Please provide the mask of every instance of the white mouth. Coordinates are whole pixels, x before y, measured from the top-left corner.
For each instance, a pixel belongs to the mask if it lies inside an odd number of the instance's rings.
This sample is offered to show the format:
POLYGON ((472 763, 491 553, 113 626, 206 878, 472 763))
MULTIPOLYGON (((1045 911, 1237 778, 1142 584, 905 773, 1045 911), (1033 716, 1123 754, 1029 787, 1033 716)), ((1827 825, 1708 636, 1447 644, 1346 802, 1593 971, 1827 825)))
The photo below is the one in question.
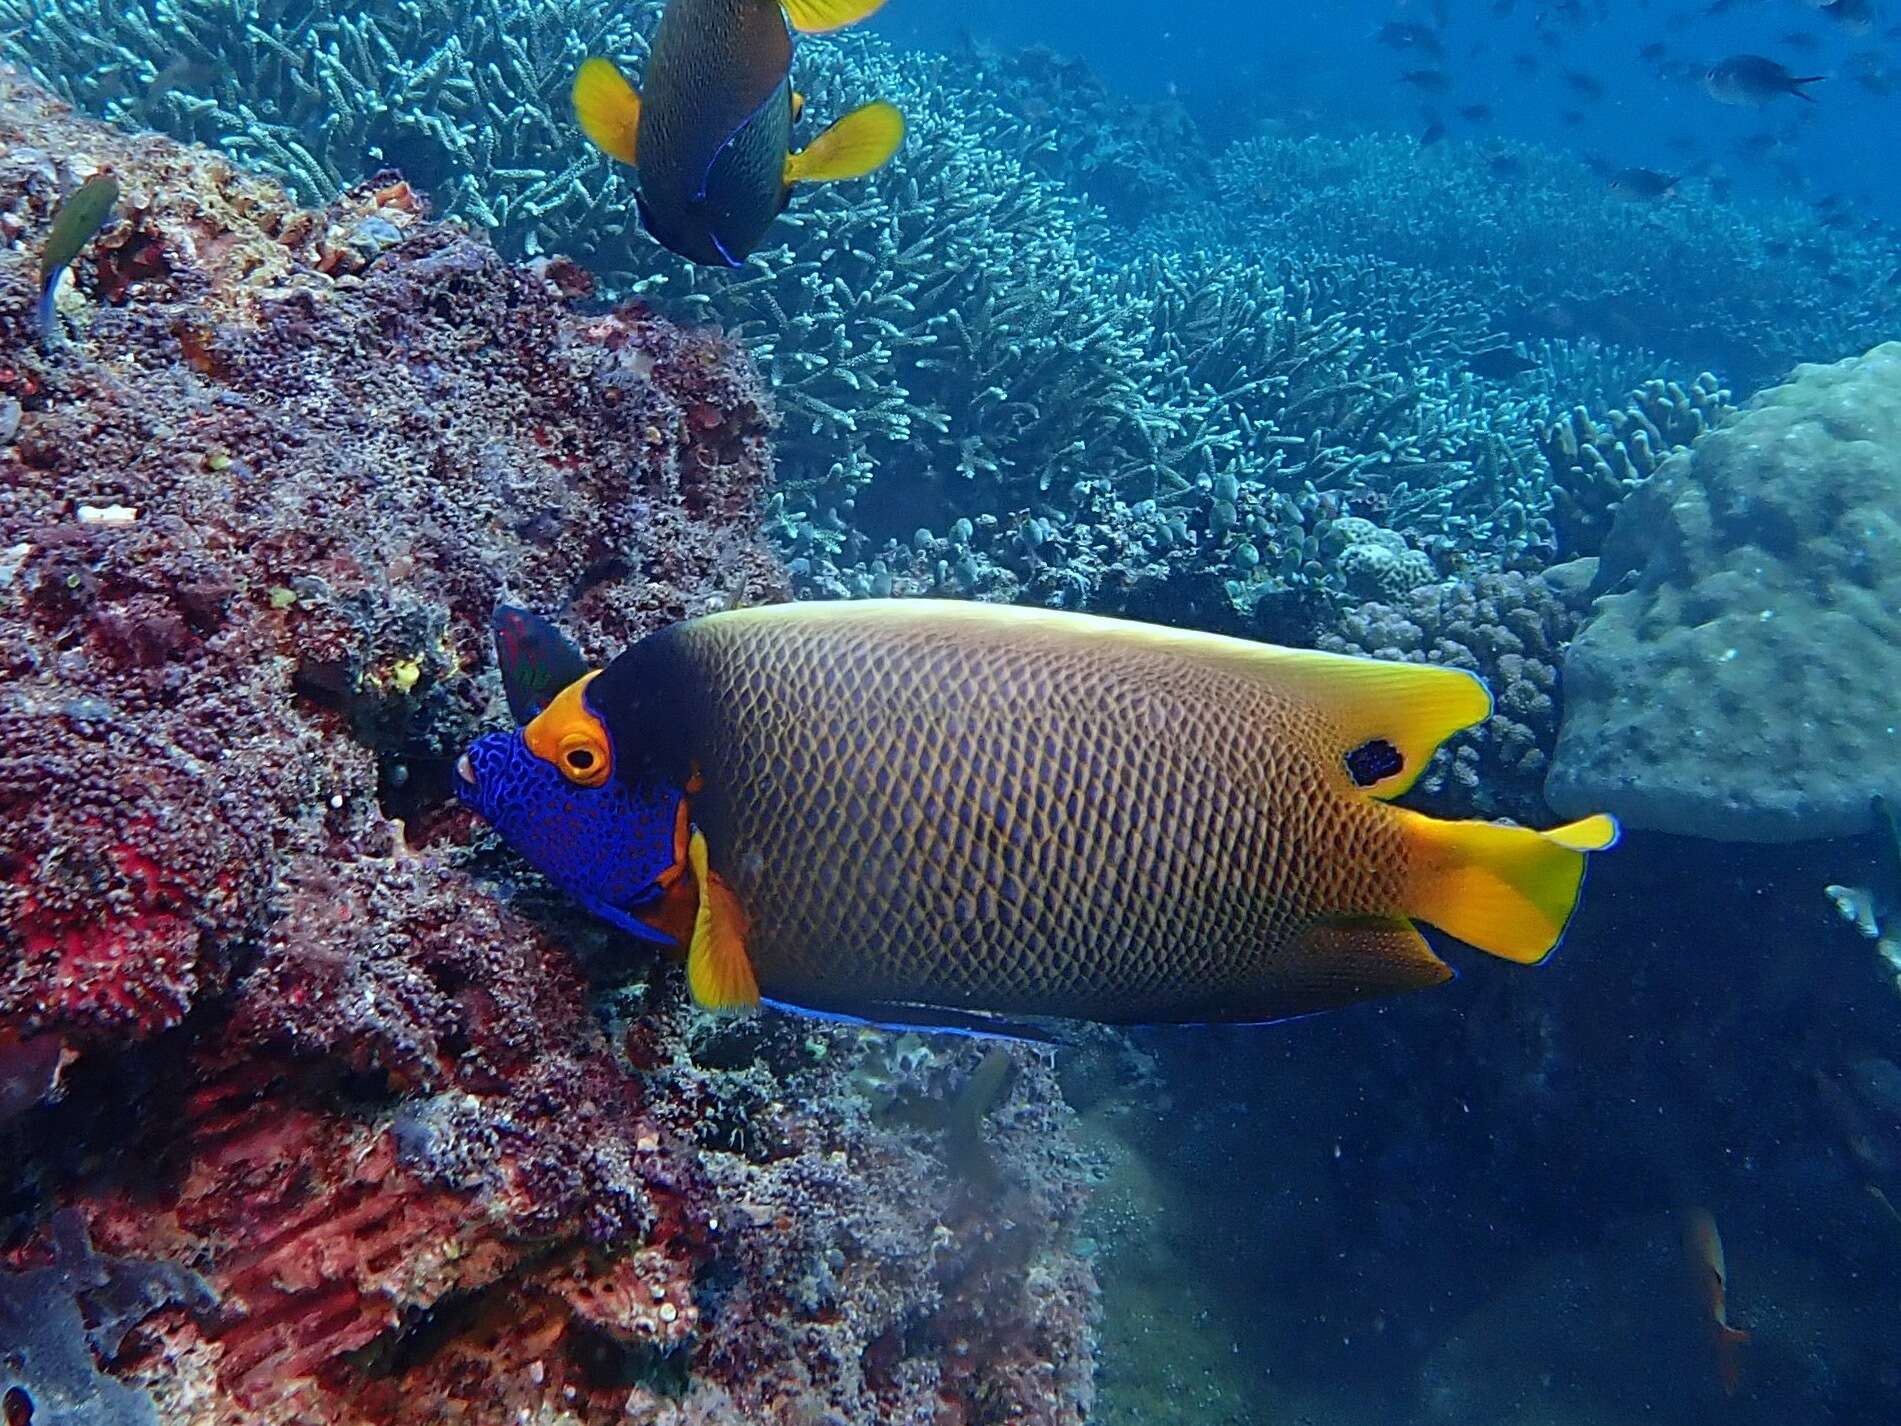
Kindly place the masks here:
POLYGON ((468 785, 473 786, 477 783, 472 765, 466 753, 459 757, 455 765, 455 773, 458 778, 468 785))

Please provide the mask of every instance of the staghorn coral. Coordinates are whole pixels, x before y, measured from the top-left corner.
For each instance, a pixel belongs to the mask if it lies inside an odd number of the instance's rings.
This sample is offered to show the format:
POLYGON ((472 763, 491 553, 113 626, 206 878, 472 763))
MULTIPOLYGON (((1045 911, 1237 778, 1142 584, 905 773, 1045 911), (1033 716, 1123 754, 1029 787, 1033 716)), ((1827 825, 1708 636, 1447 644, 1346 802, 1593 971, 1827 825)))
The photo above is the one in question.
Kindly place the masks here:
MULTIPOLYGON (((1136 543, 1182 545, 1172 526, 1204 532, 1195 573, 1211 606, 1227 582, 1245 585, 1235 609, 1340 588, 1341 574, 1317 557, 1309 518, 1261 517, 1231 535, 1224 501, 1199 497, 1217 475, 1233 477, 1259 506, 1337 498, 1407 533, 1513 560, 1542 544, 1543 501, 1518 418, 1420 367, 1492 341, 1483 311, 1448 286, 1405 281, 1358 255, 1233 264, 1223 256, 1140 262, 1120 273, 1096 265, 1104 218, 1079 192, 1142 205, 1162 201, 1159 166, 1200 184, 1191 134, 1158 111, 1155 142, 1132 142, 1126 122, 1100 123, 1107 98, 1082 68, 1046 54, 901 57, 875 38, 850 34, 800 45, 799 82, 820 115, 881 92, 906 109, 912 129, 897 162, 867 181, 802 191, 770 246, 733 274, 691 268, 652 247, 630 227, 627 175, 578 145, 560 87, 580 53, 599 48, 638 63, 653 9, 613 12, 589 0, 539 10, 511 35, 504 0, 487 0, 459 27, 434 0, 373 5, 360 16, 263 14, 239 54, 223 9, 206 1, 185 11, 193 59, 217 70, 203 105, 155 74, 144 104, 185 134, 241 133, 277 147, 249 153, 325 196, 370 158, 396 160, 451 212, 490 226, 510 251, 569 250, 591 261, 610 285, 694 321, 716 321, 746 343, 772 384, 779 410, 780 531, 808 591, 840 593, 925 582, 887 544, 989 513, 1015 531, 1025 517, 1068 524, 1066 490, 1103 479, 1128 506, 1150 497, 1209 508, 1168 513, 1136 543), (391 94, 374 93, 373 73, 400 58, 391 94)), ((134 101, 106 93, 104 52, 152 53, 145 19, 112 13, 76 36, 69 16, 29 18, 18 44, 90 102, 126 108, 134 101)), ((1046 580, 983 573, 962 587, 1013 585, 1028 596, 1078 603, 1103 579, 1080 567, 1046 580)))
POLYGON ((1342 139, 1266 134, 1235 144, 1216 161, 1217 202, 1163 219, 1150 241, 1180 247, 1186 234, 1209 246, 1374 255, 1446 280, 1465 292, 1516 338, 1593 336, 1713 368, 1749 385, 1778 377, 1791 363, 1863 348, 1884 335, 1898 311, 1891 276, 1898 255, 1891 237, 1831 229, 1816 213, 1796 203, 1743 209, 1701 183, 1689 183, 1668 203, 1633 206, 1577 159, 1524 145, 1444 145, 1426 153, 1408 136, 1370 133, 1342 139))
POLYGON ((232 156, 279 177, 307 202, 325 202, 385 164, 398 166, 449 214, 494 229, 512 254, 561 253, 623 261, 634 229, 631 186, 578 143, 564 99, 575 68, 589 52, 641 57, 660 8, 658 0, 554 0, 525 7, 508 0, 383 0, 289 4, 282 0, 164 0, 136 5, 94 0, 51 6, 32 0, 0 0, 0 57, 30 69, 81 107, 129 127, 155 127, 188 141, 222 146, 232 156))
POLYGON ((1072 187, 1098 205, 1112 222, 1132 225, 1157 210, 1184 202, 1208 186, 1213 176, 1202 140, 1184 107, 1178 101, 1138 102, 1111 93, 1086 63, 1039 45, 1004 53, 967 39, 946 77, 955 79, 949 97, 967 112, 982 115, 987 141, 1047 176, 1072 187))
POLYGON ((1687 447, 1734 415, 1729 393, 1712 374, 1705 373, 1687 385, 1656 379, 1629 393, 1625 405, 1596 420, 1581 406, 1543 426, 1537 441, 1553 477, 1554 523, 1564 552, 1584 556, 1596 554, 1622 501, 1670 455, 1687 447))
POLYGON ((1505 817, 1536 824, 1550 819, 1541 791, 1558 734, 1562 653, 1584 615, 1592 567, 1585 561, 1533 575, 1510 571, 1417 586, 1397 597, 1370 602, 1343 613, 1317 645, 1331 651, 1465 668, 1485 677, 1494 695, 1494 713, 1482 726, 1456 735, 1436 754, 1413 795, 1427 809, 1446 815, 1505 817))
POLYGON ((0 726, 1 1110, 11 1176, 7 1246, 29 1270, 58 1246, 49 1223, 80 1222, 103 1257, 191 1269, 218 1301, 215 1312, 133 1303, 115 1341, 81 1348, 128 1409, 201 1425, 492 1420, 700 1422, 1080 1420, 1089 1403, 1094 1280, 1069 1243, 1082 1178, 1051 1078, 1029 1064, 989 1131, 1006 1196, 999 1210, 948 1171, 935 1133, 855 1107, 863 1036, 792 1021, 760 1022, 772 1054, 692 1061, 704 1024, 669 976, 522 875, 446 798, 449 758, 501 705, 486 620, 503 595, 550 610, 598 653, 692 612, 785 593, 785 574, 762 543, 768 406, 755 372, 731 343, 633 308, 589 317, 571 308, 587 277, 558 260, 515 268, 461 230, 427 222, 408 184, 384 177, 315 212, 211 155, 85 123, 12 75, 0 77, 0 415, 0 726), (82 165, 116 173, 126 201, 76 269, 55 342, 42 349, 32 322, 38 239, 82 165), (847 1284, 844 1297, 757 1280, 766 1271, 847 1284), (647 974, 597 1000, 580 959, 620 976, 647 974))

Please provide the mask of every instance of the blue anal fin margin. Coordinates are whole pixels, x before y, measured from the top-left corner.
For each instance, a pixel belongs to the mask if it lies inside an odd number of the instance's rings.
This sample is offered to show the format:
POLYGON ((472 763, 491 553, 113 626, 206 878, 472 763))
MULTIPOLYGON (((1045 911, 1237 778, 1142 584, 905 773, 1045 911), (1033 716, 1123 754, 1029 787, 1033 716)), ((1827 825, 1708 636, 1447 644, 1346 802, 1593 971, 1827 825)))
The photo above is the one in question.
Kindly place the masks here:
POLYGON ((952 1035, 971 1038, 1009 1040, 1048 1045, 1075 1044, 1084 1037, 1074 1021, 1033 1016, 1016 1017, 984 1011, 954 1009, 913 1003, 869 1002, 852 1011, 814 1008, 765 996, 761 1003, 776 1010, 812 1019, 886 1031, 952 1035))

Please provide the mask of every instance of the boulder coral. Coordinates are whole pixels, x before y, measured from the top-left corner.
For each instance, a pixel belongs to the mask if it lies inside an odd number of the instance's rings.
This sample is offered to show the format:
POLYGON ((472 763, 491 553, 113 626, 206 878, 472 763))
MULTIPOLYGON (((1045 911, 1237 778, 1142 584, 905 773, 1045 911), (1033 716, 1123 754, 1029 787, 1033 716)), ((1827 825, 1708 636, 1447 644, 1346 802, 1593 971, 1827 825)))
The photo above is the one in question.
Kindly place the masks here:
POLYGON ((878 1038, 782 1017, 715 1027, 686 1003, 676 972, 556 899, 453 806, 448 767, 473 731, 506 717, 487 622, 503 597, 546 609, 598 656, 682 616, 787 592, 762 530, 772 408, 754 367, 728 340, 633 308, 584 313, 588 274, 557 258, 514 267, 458 226, 431 222, 407 182, 387 174, 314 211, 211 154, 85 122, 16 76, 0 72, 0 1149, 11 1168, 0 1202, 0 1369, 10 1416, 223 1426, 494 1421, 703 1423, 1081 1421, 1092 1395, 1094 1276, 1071 1242, 1084 1179, 1051 1072, 1028 1053, 987 1127, 995 1181, 958 1176, 930 1116, 975 1064, 975 1049, 938 1050, 888 1071, 876 1106, 857 1086, 878 1038), (49 341, 33 322, 39 245, 61 196, 91 171, 111 171, 124 201, 76 266, 49 341))
POLYGON ((1791 380, 1754 398, 1735 419, 1672 458, 1622 503, 1605 545, 1594 588, 1603 596, 1566 656, 1566 714, 1546 792, 1559 812, 1604 806, 1637 827, 1729 840, 1774 842, 1855 834, 1874 828, 1873 797, 1901 802, 1901 722, 1895 717, 1894 688, 1901 679, 1901 344, 1889 343, 1841 363, 1798 367, 1791 380))

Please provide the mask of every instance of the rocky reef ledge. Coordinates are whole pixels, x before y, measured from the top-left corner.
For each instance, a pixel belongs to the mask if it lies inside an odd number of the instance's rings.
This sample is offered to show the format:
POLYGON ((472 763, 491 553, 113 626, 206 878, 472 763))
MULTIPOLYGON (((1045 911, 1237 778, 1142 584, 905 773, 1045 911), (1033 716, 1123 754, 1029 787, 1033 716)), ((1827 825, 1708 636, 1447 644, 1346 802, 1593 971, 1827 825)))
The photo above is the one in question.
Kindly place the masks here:
POLYGON ((1050 1069, 1027 1052, 985 1124, 980 1170, 941 1125, 980 1051, 776 1018, 716 1023, 683 1004, 677 974, 560 905, 450 806, 448 763, 470 732, 504 717, 486 621, 503 596, 555 612, 592 653, 607 654, 661 622, 786 589, 758 522, 770 465, 769 398, 743 355, 716 334, 682 330, 640 309, 587 313, 588 275, 560 259, 514 268, 460 227, 431 223, 401 177, 386 174, 317 212, 206 152, 101 128, 0 72, 0 1155, 0 1393, 35 1422, 945 1423, 1080 1421, 1091 1400, 1094 1276, 1071 1242, 1085 1176, 1050 1069), (62 193, 108 169, 124 196, 63 294, 51 341, 34 324, 40 247, 62 193))

